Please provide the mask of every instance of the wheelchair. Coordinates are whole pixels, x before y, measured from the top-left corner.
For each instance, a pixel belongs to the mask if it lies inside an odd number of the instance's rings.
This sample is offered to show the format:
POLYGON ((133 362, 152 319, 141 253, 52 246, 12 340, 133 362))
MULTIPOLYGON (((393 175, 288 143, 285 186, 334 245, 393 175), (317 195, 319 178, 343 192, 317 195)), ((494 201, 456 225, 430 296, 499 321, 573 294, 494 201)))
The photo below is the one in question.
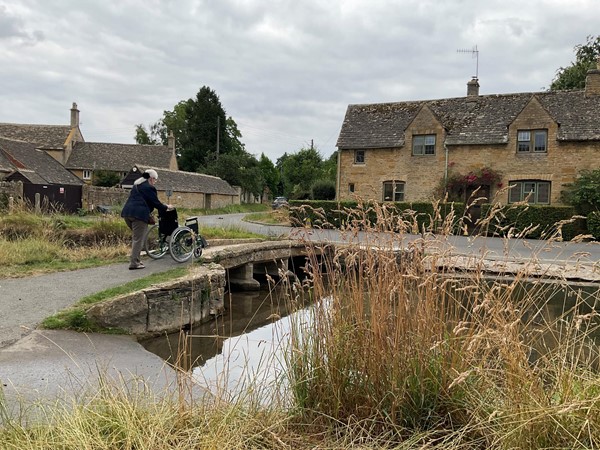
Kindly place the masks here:
POLYGON ((185 219, 184 224, 180 226, 178 222, 177 209, 172 209, 158 214, 158 223, 148 228, 144 240, 144 249, 147 255, 153 259, 160 259, 168 252, 175 261, 180 263, 188 261, 192 258, 196 259, 200 257, 208 244, 199 232, 198 217, 189 217, 185 219))

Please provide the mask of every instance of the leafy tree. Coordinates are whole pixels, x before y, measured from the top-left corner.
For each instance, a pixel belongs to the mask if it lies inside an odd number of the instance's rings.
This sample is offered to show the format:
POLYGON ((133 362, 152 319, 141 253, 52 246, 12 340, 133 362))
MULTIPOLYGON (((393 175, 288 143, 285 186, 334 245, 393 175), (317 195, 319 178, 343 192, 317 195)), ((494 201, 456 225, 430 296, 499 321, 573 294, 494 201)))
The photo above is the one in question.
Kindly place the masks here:
POLYGON ((280 188, 280 181, 281 177, 279 172, 272 161, 263 153, 259 160, 259 165, 260 169, 264 182, 264 187, 268 188, 273 197, 283 195, 283 191, 280 188))
POLYGON ((104 170, 98 170, 93 172, 93 177, 92 184, 95 186, 112 187, 117 185, 121 182, 121 177, 116 173, 112 171, 104 170))
POLYGON ((149 126, 149 131, 141 124, 136 125, 136 129, 135 140, 137 144, 150 145, 167 145, 166 136, 166 130, 161 120, 149 126), (165 134, 165 140, 162 139, 162 135, 163 131, 165 134))
POLYGON ((569 66, 558 69, 555 77, 551 84, 550 89, 555 90, 582 89, 585 87, 585 81, 588 70, 595 68, 597 59, 600 55, 600 36, 587 36, 587 44, 581 44, 574 47, 576 58, 575 62, 569 66))
POLYGON ((264 183, 258 160, 252 155, 243 150, 238 152, 221 155, 218 159, 211 161, 206 169, 206 173, 222 178, 232 185, 240 186, 244 192, 253 194, 255 196, 259 196, 262 194, 264 183))
POLYGON ((285 154, 277 160, 276 166, 280 171, 283 184, 283 191, 285 196, 296 199, 304 199, 310 197, 310 190, 312 185, 315 181, 323 178, 322 157, 316 148, 304 148, 293 154, 285 154))
POLYGON ((600 212, 600 168, 593 170, 586 170, 582 171, 569 190, 565 193, 566 201, 574 206, 579 213, 588 214, 593 211, 600 212))
POLYGON ((322 166, 323 170, 324 179, 333 181, 335 183, 337 176, 337 163, 338 153, 336 150, 328 159, 324 161, 322 166))

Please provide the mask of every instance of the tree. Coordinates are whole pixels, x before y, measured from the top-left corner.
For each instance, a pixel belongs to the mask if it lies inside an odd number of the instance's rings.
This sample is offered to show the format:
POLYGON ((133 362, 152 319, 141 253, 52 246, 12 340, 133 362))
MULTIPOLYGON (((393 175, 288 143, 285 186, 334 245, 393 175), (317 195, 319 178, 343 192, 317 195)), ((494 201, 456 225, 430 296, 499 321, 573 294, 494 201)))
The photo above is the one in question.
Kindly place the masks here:
POLYGON ((93 172, 93 181, 92 183, 94 186, 111 187, 118 185, 121 181, 121 177, 116 173, 112 171, 102 170, 97 170, 93 172))
POLYGON ((239 152, 222 155, 216 160, 210 162, 206 169, 206 173, 220 177, 232 185, 240 186, 245 193, 250 193, 255 196, 259 197, 262 193, 264 185, 264 180, 262 176, 258 160, 244 150, 239 152))
POLYGON ((305 199, 310 197, 311 187, 314 182, 324 178, 323 173, 323 161, 321 155, 315 147, 304 148, 293 154, 285 154, 277 160, 276 166, 280 171, 283 184, 283 194, 289 198, 298 199, 305 199))
POLYGON ((562 67, 558 69, 555 77, 550 86, 550 90, 584 89, 588 70, 595 68, 597 59, 600 55, 600 36, 587 36, 587 44, 581 44, 574 47, 576 55, 576 61, 567 67, 562 67))
POLYGON ((272 161, 263 153, 259 160, 259 165, 260 169, 264 182, 264 187, 268 188, 272 196, 275 197, 283 194, 283 192, 280 188, 280 176, 279 172, 272 161))
POLYGON ((586 214, 595 211, 596 213, 600 212, 600 168, 593 170, 585 170, 581 172, 569 190, 565 194, 565 200, 574 206, 579 213, 586 214))

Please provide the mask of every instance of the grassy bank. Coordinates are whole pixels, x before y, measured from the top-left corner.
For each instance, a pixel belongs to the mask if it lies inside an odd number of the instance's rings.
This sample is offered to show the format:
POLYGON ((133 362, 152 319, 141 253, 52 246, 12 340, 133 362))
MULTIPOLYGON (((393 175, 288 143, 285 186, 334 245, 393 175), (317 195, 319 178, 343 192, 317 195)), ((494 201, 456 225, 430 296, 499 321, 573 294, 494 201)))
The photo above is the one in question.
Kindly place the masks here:
MULTIPOLYGON (((44 273, 93 267, 119 262, 125 262, 130 251, 131 233, 119 215, 101 215, 75 216, 58 214, 36 215, 24 208, 9 214, 0 215, 0 272, 2 277, 21 277, 44 273)), ((260 237, 237 227, 218 228, 204 227, 200 231, 206 239, 230 239, 253 238, 260 237)), ((198 210, 185 210, 179 213, 180 218, 208 211, 198 210)), ((249 205, 246 209, 251 211, 264 210, 264 205, 249 205)), ((233 210, 244 210, 241 205, 217 211, 224 213, 233 210)))

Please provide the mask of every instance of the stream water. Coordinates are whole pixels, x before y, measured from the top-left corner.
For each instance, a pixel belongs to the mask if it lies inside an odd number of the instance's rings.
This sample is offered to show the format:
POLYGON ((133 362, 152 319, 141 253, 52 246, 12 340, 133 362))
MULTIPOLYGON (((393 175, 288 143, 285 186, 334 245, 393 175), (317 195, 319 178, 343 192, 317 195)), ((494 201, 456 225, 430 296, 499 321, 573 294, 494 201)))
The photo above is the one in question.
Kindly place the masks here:
MULTIPOLYGON (((275 391, 280 392, 285 383, 280 376, 284 366, 282 346, 287 345, 292 320, 301 320, 310 313, 310 306, 291 315, 282 289, 264 290, 255 292, 233 293, 227 297, 225 314, 208 323, 200 324, 185 332, 166 335, 141 342, 144 347, 171 363, 175 363, 181 342, 186 341, 187 357, 194 377, 213 392, 226 393, 231 395, 245 391, 251 385, 254 391, 265 388, 271 398, 275 391), (273 389, 273 382, 278 382, 277 389, 273 389)), ((579 313, 588 313, 600 310, 600 285, 596 283, 580 283, 565 285, 539 280, 523 282, 515 292, 516 296, 534 295, 544 307, 536 312, 539 317, 524 316, 533 326, 540 321, 547 323, 554 318, 562 316, 576 304, 581 305, 579 313)), ((600 342, 600 330, 592 334, 600 342)), ((596 323, 600 326, 600 320, 596 317, 596 323)))

